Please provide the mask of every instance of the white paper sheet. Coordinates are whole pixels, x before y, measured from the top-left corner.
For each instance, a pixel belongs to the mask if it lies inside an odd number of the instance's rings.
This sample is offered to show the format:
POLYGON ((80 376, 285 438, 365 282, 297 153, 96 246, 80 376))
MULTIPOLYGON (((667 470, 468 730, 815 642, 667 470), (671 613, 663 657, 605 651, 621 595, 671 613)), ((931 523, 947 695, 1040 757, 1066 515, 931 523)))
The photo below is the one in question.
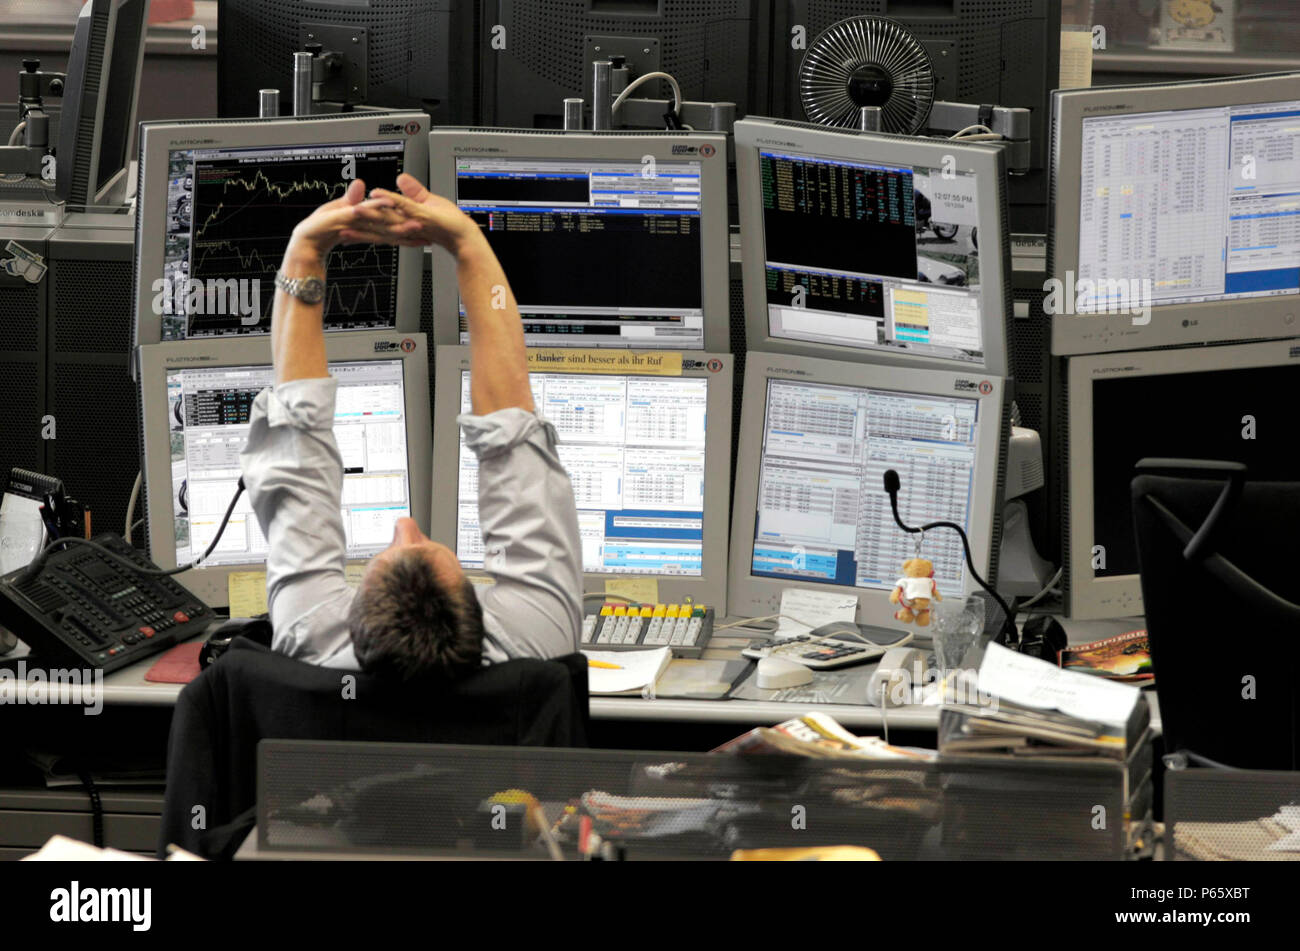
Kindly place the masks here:
POLYGON ((1138 687, 1103 680, 1094 676, 1060 668, 1048 662, 989 643, 979 673, 978 688, 980 692, 1036 709, 1054 709, 1071 716, 1121 726, 1126 724, 1135 704, 1142 699, 1138 687))
POLYGON ((854 621, 858 602, 858 596, 793 588, 786 588, 782 593, 780 610, 781 616, 774 636, 779 639, 808 633, 814 628, 836 621, 854 621))

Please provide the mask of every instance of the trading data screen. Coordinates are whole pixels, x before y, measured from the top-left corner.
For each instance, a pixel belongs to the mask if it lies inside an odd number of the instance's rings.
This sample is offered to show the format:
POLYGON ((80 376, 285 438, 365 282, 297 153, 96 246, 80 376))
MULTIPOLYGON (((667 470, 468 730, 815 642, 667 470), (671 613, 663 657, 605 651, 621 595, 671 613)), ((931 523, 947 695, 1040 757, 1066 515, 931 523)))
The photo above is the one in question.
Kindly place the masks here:
POLYGON ((1149 281, 1153 306, 1300 294, 1300 101, 1200 109, 1083 119, 1077 313, 1102 313, 1130 295, 1133 282, 1149 281))
MULTIPOLYGON (((884 471, 895 469, 907 490, 899 496, 900 515, 909 525, 947 519, 969 529, 977 452, 978 400, 836 385, 768 380, 763 450, 759 463, 758 507, 751 570, 752 576, 884 590, 894 587, 904 560, 915 556, 915 537, 897 530, 883 485, 884 471)), ((940 593, 964 591, 966 570, 960 538, 950 531, 926 534, 921 555, 933 562, 940 593)))
POLYGON ((1092 386, 1093 438, 1093 544, 1101 546, 1106 558, 1093 562, 1096 577, 1136 575, 1140 572, 1134 538, 1130 484, 1136 463, 1144 458, 1192 458, 1234 461, 1247 465, 1250 481, 1295 481, 1295 447, 1300 444, 1300 424, 1293 410, 1296 392, 1300 391, 1300 366, 1269 366, 1154 375, 1134 375, 1096 380, 1092 386), (1141 407, 1141 425, 1135 425, 1134 407, 1141 407))
MULTIPOLYGON (((535 405, 554 424, 560 437, 559 456, 573 483, 586 573, 701 576, 703 564, 703 518, 708 380, 699 379, 591 374, 534 374, 530 377, 535 405)), ((465 567, 484 568, 484 547, 478 515, 478 464, 462 437, 460 444, 457 553, 465 567)), ((462 370, 462 412, 470 411, 470 373, 462 370)))
MULTIPOLYGON (((404 144, 400 141, 301 147, 172 150, 169 162, 168 206, 164 258, 165 293, 161 296, 162 340, 269 332, 275 277, 292 229, 321 203, 343 196, 353 179, 390 187, 403 170, 404 144)), ((327 259, 326 330, 391 329, 396 325, 398 247, 373 245, 346 245, 333 248, 327 259)))
MULTIPOLYGON (((509 279, 524 321, 529 346, 644 347, 699 350, 704 347, 701 252, 701 162, 457 157, 457 205, 483 228, 509 279)), ((460 343, 468 343, 465 313, 461 304, 460 343)))
MULTIPOLYGON (((270 365, 172 370, 167 375, 171 445, 172 490, 177 564, 184 564, 198 557, 210 545, 241 476, 239 456, 247 441, 251 407, 258 393, 274 381, 270 365)), ((410 515, 409 485, 403 371, 401 360, 331 363, 330 370, 337 383, 334 433, 344 464, 342 511, 348 558, 365 559, 389 546, 396 519, 410 515)), ((205 563, 210 565, 262 563, 267 556, 267 543, 245 493, 241 498, 217 547, 205 563)))
POLYGON ((772 337, 884 352, 903 351, 983 366, 976 177, 970 174, 940 169, 887 166, 796 154, 759 151, 769 332, 772 337))

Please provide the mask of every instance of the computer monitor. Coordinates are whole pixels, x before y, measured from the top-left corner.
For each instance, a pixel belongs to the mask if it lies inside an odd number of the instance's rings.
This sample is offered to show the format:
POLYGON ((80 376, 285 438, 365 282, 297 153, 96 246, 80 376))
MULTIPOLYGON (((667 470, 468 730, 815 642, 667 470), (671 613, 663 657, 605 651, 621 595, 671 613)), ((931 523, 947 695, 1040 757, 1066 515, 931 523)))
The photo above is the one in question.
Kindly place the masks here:
POLYGON ((783 120, 749 118, 736 123, 744 291, 748 349, 936 368, 943 367, 1000 376, 1009 374, 1007 343, 1012 306, 1003 155, 992 146, 838 130, 783 120))
MULTIPOLYGON (((766 3, 755 0, 711 0, 707 3, 657 0, 549 0, 544 4, 531 0, 483 0, 479 5, 480 54, 479 59, 481 110, 477 122, 498 127, 562 128, 563 99, 579 96, 591 104, 592 62, 622 56, 633 78, 661 70, 677 79, 685 101, 736 102, 738 115, 745 115, 752 97, 752 83, 762 82, 755 53, 766 44, 766 3)), ((638 87, 633 95, 651 98, 668 98, 668 84, 651 81, 638 87)))
MULTIPOLYGON (((622 352, 547 349, 530 351, 531 381, 536 409, 555 424, 560 440, 559 455, 573 482, 582 542, 586 591, 604 592, 606 583, 635 577, 656 579, 659 601, 678 604, 688 600, 725 612, 732 386, 732 356, 702 352, 622 352)), ((477 509, 477 461, 460 436, 456 415, 470 411, 470 359, 468 346, 437 347, 435 439, 431 538, 453 547, 466 570, 484 570, 484 550, 477 509)))
POLYGON ((473 4, 445 0, 221 0, 218 12, 218 30, 223 41, 217 46, 217 107, 220 118, 258 116, 260 88, 280 89, 281 115, 293 113, 293 53, 319 42, 323 53, 340 53, 339 62, 326 73, 335 94, 342 93, 350 103, 428 113, 436 123, 474 121, 472 87, 475 41, 471 33, 473 4))
POLYGON ((148 20, 149 0, 87 0, 77 19, 65 83, 55 167, 55 197, 73 206, 120 203, 125 197, 129 160, 134 132, 148 20))
MULTIPOLYGON (((141 403, 149 554, 164 569, 192 562, 210 545, 241 475, 239 455, 247 440, 248 420, 254 398, 274 380, 266 339, 239 338, 148 346, 141 349, 141 403)), ((396 518, 410 516, 424 529, 428 528, 431 439, 425 337, 420 334, 377 333, 334 335, 326 340, 330 371, 338 383, 334 434, 344 461, 343 511, 348 563, 362 563, 390 544, 396 518)), ((178 575, 178 580, 210 605, 226 605, 230 573, 265 570, 267 545, 246 493, 240 500, 216 549, 204 565, 178 575)))
POLYGON ((933 69, 935 100, 1030 109, 1029 172, 1009 179, 1010 228, 1015 233, 1042 235, 1047 227, 1048 178, 1047 161, 1050 130, 1050 92, 1059 86, 1062 0, 789 0, 774 0, 772 27, 771 101, 766 114, 799 120, 806 119, 800 95, 799 70, 806 51, 821 33, 841 19, 859 16, 884 16, 901 24, 928 52, 933 69), (793 40, 802 35, 801 45, 793 40))
MULTIPOLYGON (((395 187, 396 176, 404 171, 424 182, 428 168, 428 117, 420 113, 399 112, 294 118, 142 123, 141 130, 139 203, 136 226, 136 344, 268 333, 275 278, 293 228, 317 206, 344 194, 352 179, 361 178, 368 187, 395 187)), ((422 249, 376 245, 340 245, 327 256, 326 330, 418 330, 422 249)))
POLYGON ((1135 465, 1141 458, 1186 458, 1234 461, 1246 464, 1250 481, 1296 481, 1295 449, 1300 443, 1300 425, 1293 408, 1300 385, 1300 341, 1281 341, 1081 356, 1068 358, 1067 490, 1062 506, 1065 567, 1063 585, 1067 614, 1075 618, 1131 617, 1143 614, 1130 494, 1135 465))
MULTIPOLYGON (((724 136, 686 133, 564 133, 478 129, 435 129, 430 136, 430 188, 454 200, 483 228, 508 276, 524 320, 529 346, 560 346, 729 351, 727 144, 724 136)), ((433 277, 435 339, 439 345, 469 342, 451 255, 436 252, 433 277)))
MULTIPOLYGON (((875 627, 901 628, 889 599, 906 560, 916 556, 917 536, 904 533, 895 523, 883 484, 883 473, 892 468, 900 474, 899 512, 911 527, 941 519, 962 525, 969 537, 974 565, 989 584, 996 586, 1010 401, 1005 380, 996 376, 948 370, 920 370, 880 365, 866 366, 799 356, 750 351, 747 357, 732 531, 727 609, 733 614, 758 617, 778 614, 783 591, 793 587, 857 597, 856 620, 875 627)), ((933 563, 938 593, 945 599, 979 590, 965 563, 960 537, 949 529, 935 529, 921 539, 920 555, 933 563)))
POLYGON ((1300 135, 1300 72, 1223 79, 1062 91, 1055 93, 1052 152, 1053 198, 1049 266, 1053 354, 1077 354, 1300 335, 1300 135))

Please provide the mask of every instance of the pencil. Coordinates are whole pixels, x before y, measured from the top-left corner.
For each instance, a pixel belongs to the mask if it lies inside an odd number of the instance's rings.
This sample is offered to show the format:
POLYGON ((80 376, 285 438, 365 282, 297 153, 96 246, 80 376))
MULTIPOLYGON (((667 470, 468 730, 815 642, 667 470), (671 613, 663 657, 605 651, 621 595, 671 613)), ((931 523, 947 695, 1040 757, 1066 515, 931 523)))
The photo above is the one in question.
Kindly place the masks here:
POLYGON ((623 669, 622 665, 618 665, 601 661, 593 660, 589 660, 589 667, 604 669, 623 669))

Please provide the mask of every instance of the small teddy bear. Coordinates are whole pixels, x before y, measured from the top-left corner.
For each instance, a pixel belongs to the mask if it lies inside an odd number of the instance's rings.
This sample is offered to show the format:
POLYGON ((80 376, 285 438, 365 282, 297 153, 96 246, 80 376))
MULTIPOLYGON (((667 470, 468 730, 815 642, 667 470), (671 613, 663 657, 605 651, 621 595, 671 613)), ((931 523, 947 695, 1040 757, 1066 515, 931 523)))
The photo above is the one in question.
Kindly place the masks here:
POLYGON ((919 626, 928 626, 931 619, 930 600, 942 600, 933 579, 934 571, 932 562, 923 558, 913 558, 903 562, 903 577, 898 579, 889 599, 891 603, 901 605, 893 617, 904 623, 914 622, 919 626))

